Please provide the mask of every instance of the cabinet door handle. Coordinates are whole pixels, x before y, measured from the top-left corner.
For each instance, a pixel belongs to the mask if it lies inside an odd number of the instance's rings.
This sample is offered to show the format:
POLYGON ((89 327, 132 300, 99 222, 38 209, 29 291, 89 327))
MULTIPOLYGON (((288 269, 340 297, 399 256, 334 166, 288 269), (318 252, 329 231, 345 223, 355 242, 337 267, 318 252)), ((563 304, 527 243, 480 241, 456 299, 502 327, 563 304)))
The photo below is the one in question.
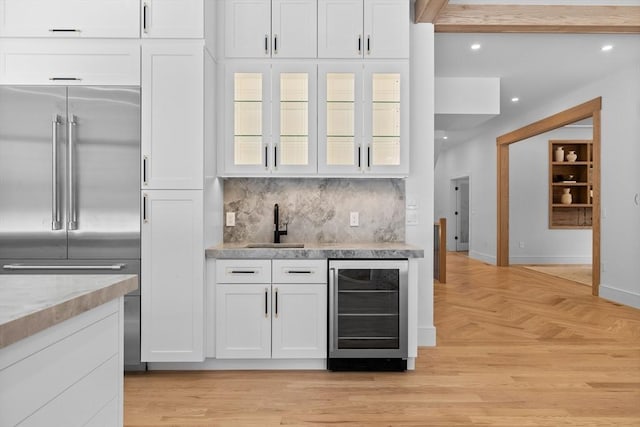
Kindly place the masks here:
POLYGON ((60 123, 59 117, 56 113, 53 118, 52 123, 52 230, 59 230, 62 228, 60 216, 58 186, 59 185, 58 178, 59 174, 58 169, 57 155, 58 151, 58 141, 57 137, 58 131, 58 126, 60 123))
POLYGON ((265 288, 265 318, 268 318, 268 288, 265 288))
POLYGON ((234 274, 257 274, 257 271, 255 270, 233 270, 229 273, 234 274))
POLYGON ((362 146, 358 145, 357 150, 358 165, 358 169, 361 169, 361 147, 362 146))
POLYGON ((269 35, 267 34, 265 34, 264 42, 264 46, 265 54, 268 54, 268 47, 269 35))
POLYGON ((277 169, 277 158, 278 160, 277 151, 277 145, 274 145, 274 157, 273 161, 274 165, 274 169, 277 169))
POLYGON ((148 19, 148 4, 146 3, 144 3, 143 8, 143 31, 145 34, 148 33, 148 29, 147 25, 148 19))
POLYGON ((264 147, 265 153, 265 169, 268 169, 268 145, 265 145, 265 149, 264 147))
POLYGON ((362 52, 362 35, 359 35, 358 38, 358 54, 361 54, 362 52))
POLYGON ((274 313, 276 318, 278 318, 278 288, 276 288, 275 291, 275 313, 274 313))
POLYGON ((148 172, 148 156, 144 155, 146 156, 143 156, 143 185, 147 186, 148 184, 147 176, 148 172))
POLYGON ((312 271, 308 270, 289 270, 285 272, 288 274, 312 274, 312 271))
POLYGON ((368 35, 367 38, 367 54, 370 54, 371 53, 370 46, 370 35, 368 35))
POLYGON ((147 194, 143 194, 143 221, 144 223, 148 223, 147 210, 147 198, 148 200, 147 194))
POLYGON ((78 33, 82 32, 78 29, 61 29, 56 28, 52 29, 49 29, 49 32, 58 33, 67 33, 74 32, 78 33))
POLYGON ((277 34, 275 35, 274 36, 274 53, 277 54, 278 52, 278 38, 277 34))
POLYGON ((83 80, 81 78, 73 77, 50 77, 49 80, 52 81, 79 81, 83 80))
POLYGON ((371 147, 369 144, 367 147, 367 168, 370 169, 371 167, 371 147))

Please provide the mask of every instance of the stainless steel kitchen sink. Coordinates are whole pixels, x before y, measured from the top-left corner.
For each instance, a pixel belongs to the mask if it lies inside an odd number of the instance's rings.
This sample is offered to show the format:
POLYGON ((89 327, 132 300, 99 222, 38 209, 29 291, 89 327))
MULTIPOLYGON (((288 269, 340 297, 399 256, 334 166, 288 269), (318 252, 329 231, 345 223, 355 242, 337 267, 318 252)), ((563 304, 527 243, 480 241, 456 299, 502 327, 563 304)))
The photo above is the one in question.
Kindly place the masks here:
POLYGON ((304 244, 302 243, 251 243, 244 246, 247 248, 304 248, 304 244))

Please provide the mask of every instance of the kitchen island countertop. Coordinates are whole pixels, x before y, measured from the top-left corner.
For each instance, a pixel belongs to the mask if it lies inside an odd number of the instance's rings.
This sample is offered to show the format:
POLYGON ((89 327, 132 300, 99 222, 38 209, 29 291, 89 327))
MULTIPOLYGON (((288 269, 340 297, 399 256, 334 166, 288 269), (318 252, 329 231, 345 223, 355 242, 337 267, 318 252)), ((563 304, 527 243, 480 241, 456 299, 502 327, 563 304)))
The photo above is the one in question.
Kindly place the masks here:
POLYGON ((305 243, 303 248, 275 247, 248 248, 246 243, 225 243, 206 249, 205 253, 207 258, 230 259, 317 259, 340 258, 370 258, 374 259, 424 258, 424 250, 416 246, 400 242, 391 243, 305 243))
POLYGON ((0 349, 105 303, 137 289, 138 280, 136 275, 0 275, 0 349))

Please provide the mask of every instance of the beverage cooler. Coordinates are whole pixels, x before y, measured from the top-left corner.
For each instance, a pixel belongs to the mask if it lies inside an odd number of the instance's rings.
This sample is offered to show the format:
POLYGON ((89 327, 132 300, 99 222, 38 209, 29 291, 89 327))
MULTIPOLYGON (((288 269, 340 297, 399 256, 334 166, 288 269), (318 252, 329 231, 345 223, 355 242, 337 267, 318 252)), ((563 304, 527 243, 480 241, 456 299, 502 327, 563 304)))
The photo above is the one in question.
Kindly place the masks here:
POLYGON ((328 370, 405 370, 408 355, 407 346, 407 314, 408 260, 329 260, 329 299, 328 370))

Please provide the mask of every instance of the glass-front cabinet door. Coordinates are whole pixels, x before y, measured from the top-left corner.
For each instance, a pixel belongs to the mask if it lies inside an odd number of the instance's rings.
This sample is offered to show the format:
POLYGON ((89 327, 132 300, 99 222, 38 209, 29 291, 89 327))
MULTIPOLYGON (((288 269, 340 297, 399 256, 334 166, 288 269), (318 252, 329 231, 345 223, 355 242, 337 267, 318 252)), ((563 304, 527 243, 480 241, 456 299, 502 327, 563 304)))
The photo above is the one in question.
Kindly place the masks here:
POLYGON ((263 174, 269 172, 270 153, 270 110, 271 106, 270 91, 270 70, 269 65, 228 65, 226 71, 226 83, 225 87, 226 95, 225 122, 225 173, 234 174, 263 174))
POLYGON ((318 170, 321 174, 332 175, 341 175, 360 174, 363 170, 362 157, 362 139, 363 135, 362 112, 362 64, 321 64, 318 71, 319 80, 318 85, 318 136, 319 140, 318 149, 318 170))
POLYGON ((366 64, 364 72, 364 146, 363 152, 366 172, 384 174, 401 174, 408 175, 409 167, 409 74, 406 66, 395 64, 366 64))
POLYGON ((273 120, 273 131, 270 169, 272 173, 301 175, 306 174, 315 174, 317 170, 317 123, 316 68, 315 64, 279 64, 272 67, 273 98, 272 108, 273 120))

